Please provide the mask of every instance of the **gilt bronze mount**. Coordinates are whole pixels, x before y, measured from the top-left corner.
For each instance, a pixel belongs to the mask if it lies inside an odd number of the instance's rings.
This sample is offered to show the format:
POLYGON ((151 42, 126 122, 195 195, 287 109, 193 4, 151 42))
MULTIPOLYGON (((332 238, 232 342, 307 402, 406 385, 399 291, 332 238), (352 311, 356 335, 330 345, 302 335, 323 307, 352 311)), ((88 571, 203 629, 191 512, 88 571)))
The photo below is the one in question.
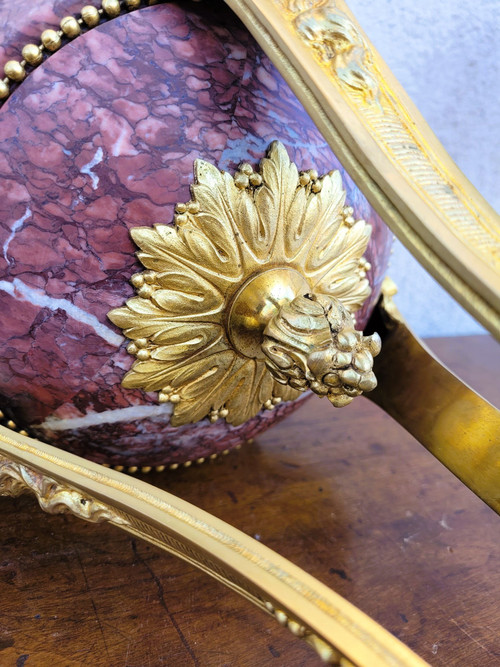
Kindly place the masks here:
POLYGON ((137 360, 122 382, 125 387, 159 392, 159 402, 171 402, 174 406, 171 424, 178 426, 208 417, 212 422, 224 417, 232 425, 242 424, 265 408, 270 409, 282 401, 292 400, 308 389, 328 398, 336 408, 348 404, 354 397, 377 386, 372 370, 373 358, 380 350, 380 339, 376 333, 366 338, 355 329, 355 314, 372 291, 365 275, 370 266, 364 256, 372 228, 363 220, 354 220, 352 208, 347 205, 339 171, 320 176, 313 170, 300 172, 280 142, 274 142, 256 172, 250 164, 242 164, 234 177, 199 159, 195 164, 191 202, 176 205, 175 227, 164 225, 134 228, 130 234, 140 249, 138 257, 146 270, 133 276, 131 281, 138 293, 125 306, 111 311, 109 317, 131 341, 127 349, 137 360))

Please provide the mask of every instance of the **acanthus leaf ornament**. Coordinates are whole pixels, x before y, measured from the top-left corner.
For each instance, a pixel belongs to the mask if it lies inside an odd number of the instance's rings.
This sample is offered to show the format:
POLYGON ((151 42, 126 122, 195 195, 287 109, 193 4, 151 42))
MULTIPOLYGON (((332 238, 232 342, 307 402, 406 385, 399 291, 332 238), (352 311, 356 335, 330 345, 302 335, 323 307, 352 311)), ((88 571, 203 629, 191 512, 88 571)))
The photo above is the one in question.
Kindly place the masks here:
MULTIPOLYGON (((355 355, 340 351, 350 361, 336 366, 352 381, 337 382, 336 389, 317 391, 339 406, 374 383, 370 368, 354 379, 352 364, 376 354, 377 343, 370 342, 365 353, 359 347, 362 335, 354 331, 353 315, 372 292, 365 273, 370 267, 364 256, 372 228, 363 220, 354 220, 352 208, 345 205, 345 193, 338 170, 319 177, 314 170, 299 172, 280 142, 272 143, 257 172, 248 164, 242 164, 234 177, 204 161, 196 160, 191 202, 176 205, 175 226, 161 224, 133 229, 130 234, 140 249, 137 256, 146 270, 131 277, 138 294, 108 315, 132 342, 126 348, 137 359, 123 381, 125 387, 158 392, 160 402, 170 401, 174 406, 171 422, 174 427, 208 417, 215 422, 220 416, 235 426, 245 422, 263 409, 298 397, 302 390, 324 386, 324 372, 317 382, 300 383, 285 381, 280 372, 270 372, 272 355, 264 344, 264 331, 274 317, 298 297, 313 293, 315 300, 333 299, 341 308, 343 324, 355 339, 355 355)), ((322 325, 332 331, 325 314, 322 325)))
POLYGON ((41 508, 49 514, 59 514, 68 513, 93 523, 99 523, 108 521, 121 526, 127 525, 128 521, 116 511, 107 505, 73 488, 65 483, 61 483, 25 465, 10 460, 0 455, 0 496, 8 496, 15 497, 30 492, 34 494, 41 508))

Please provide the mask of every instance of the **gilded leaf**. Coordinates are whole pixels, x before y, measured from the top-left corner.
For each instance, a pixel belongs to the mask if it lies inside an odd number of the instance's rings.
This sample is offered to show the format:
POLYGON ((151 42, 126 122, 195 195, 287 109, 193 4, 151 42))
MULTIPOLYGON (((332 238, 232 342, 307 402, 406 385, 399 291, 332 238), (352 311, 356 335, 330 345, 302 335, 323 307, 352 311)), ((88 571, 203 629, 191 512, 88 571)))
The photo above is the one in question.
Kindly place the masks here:
MULTIPOLYGON (((345 193, 342 188, 339 172, 331 172, 315 182, 321 187, 320 192, 314 193, 310 186, 298 190, 288 216, 287 232, 285 238, 287 254, 290 259, 294 258, 296 255, 303 256, 309 255, 315 258, 317 264, 328 260, 333 251, 330 246, 342 222, 342 210, 345 198, 345 193), (305 200, 301 218, 300 211, 302 200, 305 200)), ((318 268, 315 264, 313 268, 318 268)))
POLYGON ((341 226, 327 248, 323 243, 317 245, 318 255, 311 258, 307 265, 311 275, 314 275, 314 285, 322 284, 325 279, 327 280, 336 275, 338 279, 355 271, 370 239, 371 228, 363 221, 359 221, 352 227, 341 226), (323 272, 322 278, 317 277, 323 272))
POLYGON ((205 353, 215 345, 220 342, 223 334, 221 326, 209 324, 208 325, 200 323, 195 329, 191 326, 185 324, 181 327, 167 332, 162 332, 162 335, 158 336, 155 341, 157 347, 153 348, 151 352, 151 358, 158 361, 174 363, 183 362, 192 358, 203 350, 205 353))
POLYGON ((136 361, 131 369, 126 375, 123 381, 123 386, 130 388, 143 388, 148 391, 159 391, 168 386, 179 388, 195 379, 208 367, 215 366, 219 356, 224 353, 224 348, 220 342, 220 338, 216 339, 200 350, 186 350, 185 355, 177 360, 171 360, 167 361, 153 357, 145 361, 136 361))
POLYGON ((182 385, 179 390, 181 400, 176 409, 172 421, 172 425, 179 425, 186 422, 187 415, 189 415, 189 421, 199 421, 208 415, 212 409, 221 408, 227 395, 226 384, 229 376, 247 363, 243 359, 233 354, 229 349, 206 358, 201 363, 183 369, 182 380, 182 385))
MULTIPOLYGON (((239 275, 240 254, 238 245, 235 241, 235 233, 239 229, 235 218, 234 201, 239 192, 234 183, 234 179, 229 174, 221 172, 212 165, 201 160, 197 160, 195 164, 195 183, 192 187, 193 200, 200 206, 200 212, 193 216, 193 222, 199 231, 200 229, 214 246, 218 255, 224 256, 225 260, 219 269, 234 277, 239 275)), ((186 238, 189 234, 188 227, 185 233, 186 238)))
POLYGON ((258 214, 259 210, 256 204, 256 200, 259 195, 253 196, 245 190, 241 190, 236 202, 238 218, 246 221, 241 230, 242 237, 244 241, 244 260, 246 255, 258 261, 266 258, 269 254, 274 236, 275 230, 275 226, 269 222, 269 218, 258 214))
POLYGON ((133 340, 140 338, 149 338, 170 325, 170 319, 167 314, 148 300, 137 297, 128 300, 125 307, 112 310, 108 315, 109 319, 117 326, 124 330, 124 334, 129 338, 133 340))
POLYGON ((195 319, 217 313, 223 308, 224 302, 223 296, 217 288, 200 276, 184 270, 184 272, 161 274, 158 278, 159 288, 154 291, 151 297, 152 302, 159 307, 173 319, 195 319))
POLYGON ((298 171, 296 165, 291 162, 284 146, 278 142, 272 142, 267 157, 262 160, 260 168, 263 182, 256 192, 255 200, 261 224, 268 229, 267 236, 270 240, 270 249, 274 254, 283 255, 284 251, 284 236, 287 217, 298 186, 298 171))

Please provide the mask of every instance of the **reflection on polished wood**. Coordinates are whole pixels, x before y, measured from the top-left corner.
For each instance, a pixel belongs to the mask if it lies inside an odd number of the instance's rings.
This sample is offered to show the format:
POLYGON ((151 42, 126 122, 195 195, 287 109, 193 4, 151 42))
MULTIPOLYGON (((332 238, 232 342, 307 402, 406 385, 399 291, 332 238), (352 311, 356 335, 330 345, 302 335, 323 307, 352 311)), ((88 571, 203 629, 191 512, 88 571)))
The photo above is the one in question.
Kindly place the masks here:
MULTIPOLYGON (((300 411, 251 445, 211 464, 172 473, 151 475, 147 480, 203 507, 283 554, 378 620, 433 665, 494 666, 500 661, 500 583, 498 517, 382 411, 367 401, 357 401, 342 411, 333 411, 327 401, 311 400, 300 411)), ((315 653, 242 599, 180 561, 105 524, 96 526, 68 517, 44 516, 30 497, 16 499, 2 499, 0 581, 0 665, 13 666, 21 658, 25 665, 217 665, 320 665, 315 653)), ((498 345, 484 337, 433 340, 432 346, 441 358, 493 402, 500 403, 498 345)))

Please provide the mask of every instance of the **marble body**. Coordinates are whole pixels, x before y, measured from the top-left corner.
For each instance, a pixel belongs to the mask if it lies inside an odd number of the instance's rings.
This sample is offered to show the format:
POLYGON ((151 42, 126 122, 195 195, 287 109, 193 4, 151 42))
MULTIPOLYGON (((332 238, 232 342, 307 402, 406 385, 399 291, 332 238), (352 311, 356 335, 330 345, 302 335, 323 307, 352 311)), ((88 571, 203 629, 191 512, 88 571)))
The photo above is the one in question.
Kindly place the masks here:
MULTIPOLYGON (((0 309, 3 317, 0 338, 0 398, 16 419, 44 440, 97 461, 123 465, 157 465, 194 459, 235 446, 277 421, 305 399, 264 412, 240 427, 232 427, 221 421, 174 428, 168 425, 170 405, 158 405, 156 395, 121 388, 120 381, 133 362, 120 331, 107 318, 107 313, 134 294, 128 278, 140 269, 128 231, 135 226, 172 222, 174 203, 188 200, 193 161, 199 157, 232 171, 243 159, 256 165, 273 139, 281 140, 300 169, 316 168, 320 173, 341 168, 350 205, 375 228, 367 256, 373 267, 369 275, 374 291, 357 320, 363 325, 376 298, 387 264, 391 235, 349 178, 293 94, 257 45, 222 2, 207 7, 197 4, 187 10, 176 4, 153 6, 103 24, 56 52, 20 85, 0 110, 0 309)), ((60 17, 72 10, 75 3, 57 4, 60 17)), ((31 29, 23 24, 18 31, 25 35, 31 29)), ((49 11, 43 2, 37 12, 49 11)))

